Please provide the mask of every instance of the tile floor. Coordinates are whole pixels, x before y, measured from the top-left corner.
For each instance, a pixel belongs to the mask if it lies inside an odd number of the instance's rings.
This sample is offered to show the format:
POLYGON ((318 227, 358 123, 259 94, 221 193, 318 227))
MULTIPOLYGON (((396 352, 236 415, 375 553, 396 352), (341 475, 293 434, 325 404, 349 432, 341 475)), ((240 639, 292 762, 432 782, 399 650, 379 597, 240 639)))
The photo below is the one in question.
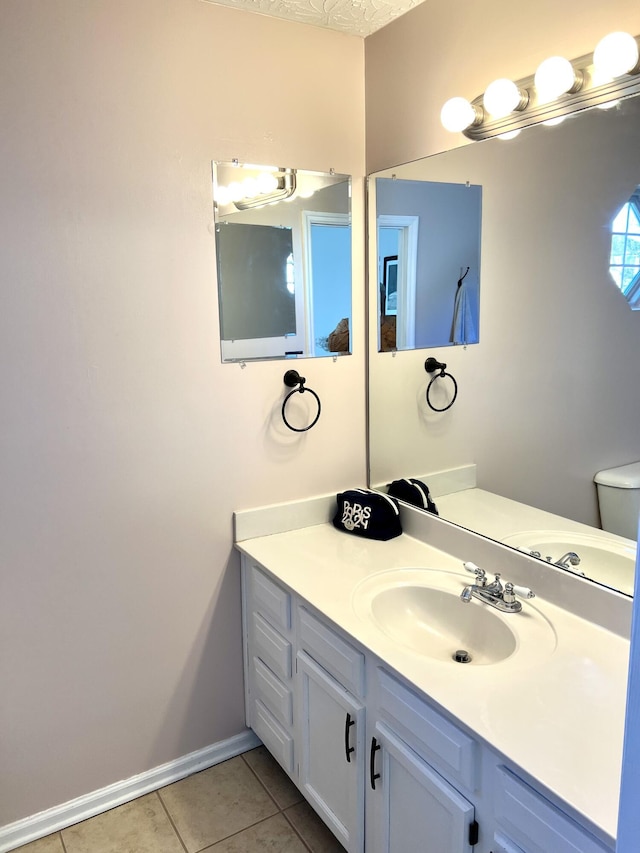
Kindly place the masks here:
POLYGON ((186 853, 315 853, 345 853, 343 849, 263 746, 250 751, 102 814, 19 848, 16 853, 186 853))

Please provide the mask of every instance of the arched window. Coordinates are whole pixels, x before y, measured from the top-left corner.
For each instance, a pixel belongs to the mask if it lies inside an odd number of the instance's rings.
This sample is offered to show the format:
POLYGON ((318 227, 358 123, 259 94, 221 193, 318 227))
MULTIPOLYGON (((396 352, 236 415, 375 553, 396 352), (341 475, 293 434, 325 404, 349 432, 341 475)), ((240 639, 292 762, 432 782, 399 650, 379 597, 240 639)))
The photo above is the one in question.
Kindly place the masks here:
POLYGON ((295 290, 295 286, 294 263, 293 253, 288 255, 286 262, 286 283, 287 289, 289 293, 294 294, 295 290))
POLYGON ((640 310, 640 186, 618 212, 612 223, 612 231, 610 261, 609 267, 611 275, 633 310, 640 310))

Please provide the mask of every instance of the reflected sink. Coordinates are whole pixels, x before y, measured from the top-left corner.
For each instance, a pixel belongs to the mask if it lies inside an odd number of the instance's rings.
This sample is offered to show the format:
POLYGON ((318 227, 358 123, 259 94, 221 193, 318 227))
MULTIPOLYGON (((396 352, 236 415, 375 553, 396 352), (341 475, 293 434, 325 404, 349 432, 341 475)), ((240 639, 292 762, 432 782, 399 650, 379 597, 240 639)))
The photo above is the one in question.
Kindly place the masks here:
POLYGON ((636 552, 636 543, 626 539, 605 534, 550 530, 529 530, 506 537, 501 541, 505 544, 525 550, 540 551, 543 560, 550 556, 552 564, 569 551, 575 551, 580 556, 580 564, 570 570, 629 594, 633 594, 636 552))
POLYGON ((382 572, 366 578, 354 590, 352 604, 357 616, 372 623, 388 638, 411 652, 437 661, 460 665, 455 659, 458 650, 468 653, 470 660, 465 665, 477 666, 492 665, 523 657, 530 663, 537 657, 545 658, 556 646, 555 632, 548 622, 529 602, 525 602, 521 613, 504 614, 488 605, 473 599, 469 604, 460 600, 460 592, 474 580, 464 573, 407 568, 382 572))

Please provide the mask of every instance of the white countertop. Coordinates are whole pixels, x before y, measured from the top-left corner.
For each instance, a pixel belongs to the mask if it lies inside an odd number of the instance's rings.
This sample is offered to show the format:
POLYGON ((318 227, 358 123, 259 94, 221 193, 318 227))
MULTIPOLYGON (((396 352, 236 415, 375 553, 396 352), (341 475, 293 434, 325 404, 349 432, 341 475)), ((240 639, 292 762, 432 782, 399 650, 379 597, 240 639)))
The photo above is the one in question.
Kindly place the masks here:
MULTIPOLYGON (((367 576, 394 568, 428 568, 460 572, 467 584, 471 578, 462 569, 460 560, 405 534, 388 542, 377 542, 342 533, 328 523, 238 542, 237 547, 260 564, 380 659, 468 727, 474 733, 538 781, 612 840, 616 835, 629 651, 628 641, 539 597, 523 604, 524 608, 532 606, 552 623, 558 642, 553 654, 524 668, 518 665, 518 654, 498 665, 457 667, 417 654, 391 640, 371 621, 356 615, 352 603, 353 589, 367 576)), ((521 614, 511 614, 503 618, 517 620, 521 614)))

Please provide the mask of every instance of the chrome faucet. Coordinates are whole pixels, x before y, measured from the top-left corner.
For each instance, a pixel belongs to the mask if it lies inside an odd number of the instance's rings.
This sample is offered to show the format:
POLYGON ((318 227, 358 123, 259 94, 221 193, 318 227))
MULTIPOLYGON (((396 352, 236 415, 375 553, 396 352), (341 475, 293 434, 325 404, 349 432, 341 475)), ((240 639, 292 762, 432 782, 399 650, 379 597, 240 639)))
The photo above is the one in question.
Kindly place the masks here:
POLYGON ((521 612, 522 604, 516 597, 516 593, 522 597, 529 599, 535 597, 535 593, 528 588, 516 586, 509 582, 502 584, 500 573, 496 573, 493 581, 488 583, 485 571, 470 561, 462 564, 467 572, 475 573, 476 583, 465 587, 460 596, 461 600, 466 603, 470 602, 473 597, 503 612, 508 613, 521 612))
POLYGON ((585 573, 577 569, 581 562, 581 559, 575 551, 570 551, 554 562, 552 556, 548 555, 545 558, 540 551, 530 549, 526 547, 520 547, 520 549, 531 556, 545 560, 552 565, 566 569, 578 575, 585 577, 585 573))
POLYGON ((576 567, 580 564, 581 560, 578 554, 573 551, 569 551, 555 562, 554 565, 564 568, 576 567))

